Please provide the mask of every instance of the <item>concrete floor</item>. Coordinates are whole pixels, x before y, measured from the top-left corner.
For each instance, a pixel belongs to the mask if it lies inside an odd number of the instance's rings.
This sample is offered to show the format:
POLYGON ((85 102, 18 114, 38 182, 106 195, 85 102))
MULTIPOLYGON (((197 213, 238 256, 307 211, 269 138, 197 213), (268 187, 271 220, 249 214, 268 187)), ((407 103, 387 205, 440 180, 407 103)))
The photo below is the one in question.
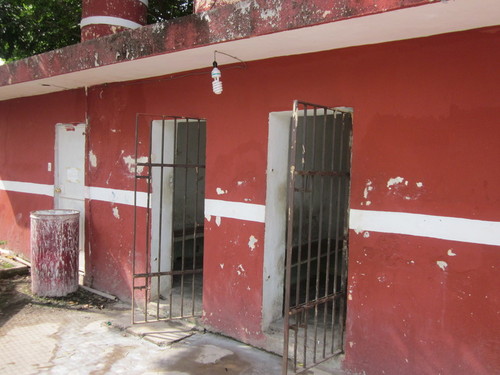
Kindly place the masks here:
MULTIPOLYGON (((163 322, 144 325, 130 325, 130 311, 126 305, 117 305, 101 310, 95 308, 80 310, 61 307, 39 305, 31 301, 23 306, 0 326, 0 373, 7 375, 41 374, 68 375, 93 374, 162 374, 177 375, 200 374, 245 374, 266 375, 281 374, 281 357, 254 348, 227 338, 194 330, 190 326, 177 322, 167 323, 163 322)), ((322 374, 333 373, 318 370, 305 372, 309 374, 322 374)))
POLYGON ((280 374, 281 358, 217 335, 193 331, 183 325, 161 323, 162 329, 158 330, 159 326, 148 326, 146 330, 139 326, 134 326, 133 331, 124 330, 123 322, 130 319, 130 311, 118 309, 82 311, 28 304, 20 310, 0 328, 0 373, 17 375, 26 374, 59 374, 64 375, 79 374, 167 374, 176 375, 199 374, 280 374))
MULTIPOLYGON (((131 325, 131 306, 120 302, 114 303, 81 289, 73 295, 58 299, 45 299, 31 295, 30 276, 16 276, 12 278, 0 278, 0 375, 49 374, 60 375, 141 374, 162 374, 179 375, 208 374, 281 375, 281 356, 257 349, 231 339, 205 332, 188 320, 179 320, 131 325)), ((319 369, 303 372, 308 375, 341 375, 337 362, 321 364, 319 369)), ((277 333, 268 339, 272 347, 273 337, 280 353, 282 345, 282 335, 277 333)))
MULTIPOLYGON (((184 306, 184 315, 189 315, 194 305, 196 313, 201 316, 202 298, 202 277, 195 278, 195 293, 191 293, 192 285, 192 278, 184 275, 184 291, 182 300, 180 289, 180 277, 175 282, 170 296, 167 292, 166 296, 160 299, 153 297, 147 305, 147 312, 145 316, 145 301, 136 300, 136 308, 134 312, 134 321, 142 323, 146 319, 153 321, 158 318, 165 319, 169 317, 181 316, 180 305, 184 306), (170 308, 170 298, 172 298, 172 308, 170 308)), ((328 356, 329 350, 334 350, 332 346, 332 330, 327 328, 327 333, 323 338, 322 319, 320 315, 317 326, 314 325, 313 312, 309 313, 310 322, 308 326, 307 345, 307 363, 312 362, 314 357, 319 363, 324 355, 323 350, 324 346, 328 356), (316 348, 316 354, 312 349, 316 348)), ((265 351, 281 356, 283 352, 284 336, 284 323, 282 318, 271 324, 268 330, 264 332, 266 340, 260 344, 265 351)), ((290 332, 289 355, 291 362, 295 354, 297 363, 304 363, 304 328, 300 327, 297 344, 297 351, 294 350, 294 332, 290 332)), ((319 370, 324 370, 330 374, 342 374, 341 367, 343 356, 339 355, 317 366, 319 370)), ((130 327, 127 331, 142 335, 141 330, 146 332, 152 327, 156 327, 155 323, 147 325, 130 327)), ((153 333, 144 337, 150 340, 155 338, 154 330, 162 330, 166 323, 160 323, 157 328, 152 328, 153 333)), ((335 337, 335 352, 340 348, 340 332, 337 327, 335 337)), ((330 314, 327 320, 328 325, 331 320, 330 314)), ((153 288, 158 280, 152 283, 153 288)), ((195 322, 194 318, 188 318, 195 322)), ((161 339, 157 342, 161 344, 161 339)), ((321 307, 320 313, 323 311, 321 307)))

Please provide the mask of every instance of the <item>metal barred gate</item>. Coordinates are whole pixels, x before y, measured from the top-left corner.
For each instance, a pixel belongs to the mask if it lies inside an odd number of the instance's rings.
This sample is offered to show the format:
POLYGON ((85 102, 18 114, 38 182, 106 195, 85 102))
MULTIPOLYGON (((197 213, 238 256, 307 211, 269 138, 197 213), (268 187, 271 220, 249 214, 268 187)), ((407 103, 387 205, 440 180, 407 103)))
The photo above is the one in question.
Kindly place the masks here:
POLYGON ((343 352, 346 302, 348 231, 348 218, 352 124, 352 115, 350 109, 332 108, 295 101, 290 133, 287 223, 287 240, 285 273, 283 375, 291 370, 295 373, 301 373, 343 352))
POLYGON ((205 120, 172 116, 162 116, 138 114, 136 118, 135 159, 134 230, 132 296, 132 323, 139 323, 201 316, 203 248, 206 125, 205 120))

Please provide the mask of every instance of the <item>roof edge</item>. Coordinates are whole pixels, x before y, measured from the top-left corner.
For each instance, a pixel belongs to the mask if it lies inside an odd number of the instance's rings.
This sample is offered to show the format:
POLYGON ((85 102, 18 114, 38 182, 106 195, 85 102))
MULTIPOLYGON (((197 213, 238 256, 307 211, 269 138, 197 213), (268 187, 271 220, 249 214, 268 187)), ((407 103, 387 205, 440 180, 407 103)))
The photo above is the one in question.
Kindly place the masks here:
POLYGON ((360 0, 356 1, 346 0, 313 0, 297 2, 282 0, 245 0, 219 7, 209 11, 198 13, 161 23, 149 25, 133 30, 128 30, 112 35, 84 42, 41 54, 0 66, 0 87, 17 84, 134 60, 225 42, 248 38, 359 17, 416 6, 432 4, 441 0, 380 0, 376 3, 371 0, 360 0))

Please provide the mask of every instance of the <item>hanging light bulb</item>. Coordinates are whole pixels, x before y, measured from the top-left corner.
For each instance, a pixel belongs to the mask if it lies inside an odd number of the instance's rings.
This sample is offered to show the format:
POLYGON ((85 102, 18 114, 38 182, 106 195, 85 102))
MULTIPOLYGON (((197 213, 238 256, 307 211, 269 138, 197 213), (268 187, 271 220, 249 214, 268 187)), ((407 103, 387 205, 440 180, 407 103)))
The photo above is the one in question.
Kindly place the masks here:
POLYGON ((213 63, 213 68, 211 74, 211 76, 213 80, 212 84, 213 92, 216 94, 221 94, 223 90, 222 83, 220 80, 221 77, 221 73, 217 66, 218 66, 217 62, 215 60, 213 63))

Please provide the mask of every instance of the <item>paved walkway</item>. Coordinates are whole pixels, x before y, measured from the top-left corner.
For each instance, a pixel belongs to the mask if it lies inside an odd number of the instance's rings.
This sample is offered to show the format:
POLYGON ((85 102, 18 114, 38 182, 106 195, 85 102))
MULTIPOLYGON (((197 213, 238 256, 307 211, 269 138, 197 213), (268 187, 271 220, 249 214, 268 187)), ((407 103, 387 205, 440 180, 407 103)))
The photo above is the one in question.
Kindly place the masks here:
POLYGON ((43 306, 27 305, 0 328, 0 373, 5 375, 38 374, 70 375, 77 374, 165 374, 176 375, 199 374, 280 374, 280 357, 255 349, 232 340, 211 334, 191 331, 186 327, 163 324, 163 329, 155 334, 150 332, 149 336, 154 336, 163 347, 150 342, 144 338, 129 333, 114 325, 131 313, 127 311, 111 310, 95 310, 87 311, 69 310, 43 306))
MULTIPOLYGON (((0 300, 0 374, 7 375, 44 374, 56 375, 145 374, 191 375, 196 374, 233 375, 281 375, 281 357, 257 349, 233 340, 213 334, 200 332, 178 322, 167 323, 163 322, 145 325, 130 325, 130 311, 127 305, 118 303, 109 308, 100 309, 96 306, 69 302, 48 304, 25 293, 10 293, 15 289, 2 284, 0 300)), ((16 286, 18 291, 29 288, 25 282, 16 286)), ((316 370, 305 373, 319 375, 327 372, 316 370)))

